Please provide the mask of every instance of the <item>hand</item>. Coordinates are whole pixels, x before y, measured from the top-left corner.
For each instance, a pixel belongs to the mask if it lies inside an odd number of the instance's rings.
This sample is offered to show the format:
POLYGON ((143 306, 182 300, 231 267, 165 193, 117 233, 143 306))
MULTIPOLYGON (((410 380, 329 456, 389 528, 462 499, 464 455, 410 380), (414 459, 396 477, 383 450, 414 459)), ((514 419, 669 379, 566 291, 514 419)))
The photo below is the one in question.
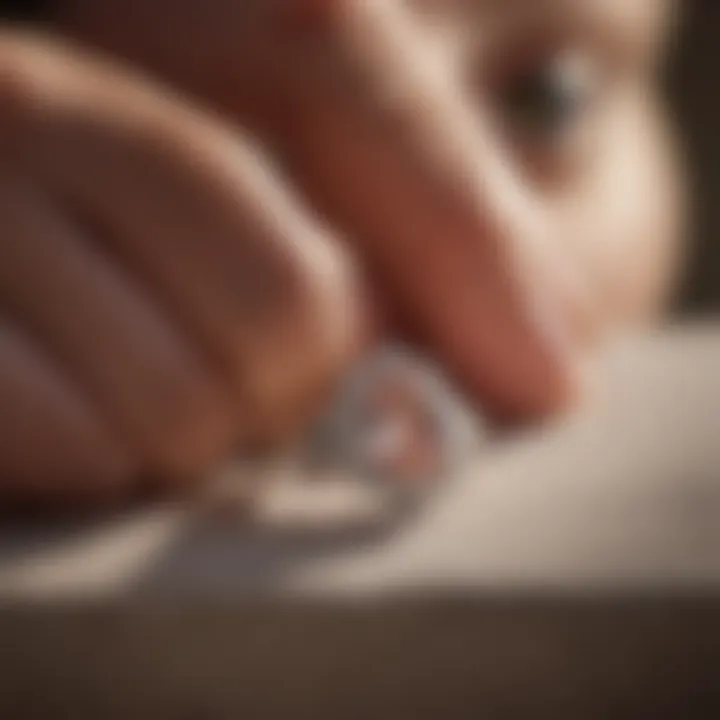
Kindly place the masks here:
POLYGON ((339 245, 270 170, 248 139, 154 87, 69 48, 43 40, 6 34, 0 40, 1 153, 0 208, 0 495, 34 499, 117 497, 143 484, 196 477, 239 443, 265 442, 298 422, 356 350, 361 316, 352 273, 339 245))
POLYGON ((567 404, 576 394, 575 367, 609 329, 654 317, 663 306, 676 271, 682 184, 656 88, 656 70, 670 23, 669 3, 625 0, 504 4, 425 0, 362 2, 355 0, 277 0, 270 2, 171 0, 64 0, 60 19, 70 31, 160 75, 253 129, 295 181, 297 188, 321 210, 368 271, 385 310, 406 331, 421 337, 485 408, 514 419, 541 416, 567 404))
MULTIPOLYGON (((349 266, 361 266, 385 321, 396 331, 423 341, 486 409, 515 418, 535 417, 561 408, 575 396, 577 365, 593 340, 618 323, 657 307, 670 267, 661 251, 673 237, 671 173, 647 77, 629 59, 618 84, 605 84, 602 123, 562 115, 560 131, 523 133, 496 123, 502 93, 473 96, 463 78, 473 51, 437 85, 417 70, 433 39, 391 2, 376 5, 390 16, 372 15, 372 3, 296 4, 319 14, 267 13, 286 4, 213 3, 196 18, 189 0, 164 15, 162 0, 137 5, 131 34, 113 21, 113 3, 104 3, 99 15, 76 0, 74 16, 86 37, 145 65, 224 113, 232 128, 114 68, 63 48, 57 61, 20 63, 33 69, 32 92, 18 91, 28 79, 14 76, 10 105, 51 94, 53 102, 18 115, 25 143, 9 142, 21 172, 71 206, 68 214, 94 248, 99 246, 159 308, 177 335, 174 341, 206 371, 168 371, 184 357, 173 344, 148 362, 145 338, 136 341, 145 354, 120 369, 141 368, 145 383, 121 381, 105 367, 108 344, 95 330, 67 340, 82 358, 69 373, 82 392, 87 424, 97 435, 100 417, 131 460, 113 474, 119 487, 140 475, 189 475, 211 463, 239 434, 269 436, 299 423, 354 351, 365 311, 346 289, 349 266), (293 181, 295 191, 332 221, 332 230, 321 229, 283 181, 259 168, 239 125, 252 129, 293 181), (295 289, 272 314, 257 297, 270 287, 295 289), (188 377, 207 380, 180 411, 188 377), (222 397, 218 421, 195 397, 222 397), (584 152, 585 129, 599 125, 591 134, 604 152, 584 152), (153 368, 164 392, 152 413, 143 406, 153 402, 153 368), (282 321, 299 296, 303 322, 282 321), (615 192, 621 162, 630 192, 615 192), (52 93, 42 84, 52 65, 52 93), (181 375, 182 393, 169 381, 181 375)), ((557 80, 554 61, 576 42, 541 47, 529 68, 481 66, 507 89, 557 80)), ((96 466, 113 454, 96 437, 82 446, 94 450, 96 466)), ((34 473, 61 488, 57 461, 34 473)), ((70 468, 65 477, 83 477, 95 488, 94 473, 70 468)), ((57 351, 51 353, 63 373, 71 363, 57 351)), ((108 282, 98 275, 83 304, 98 290, 108 282)), ((50 316, 45 333, 54 336, 61 324, 50 316)), ((168 337, 146 326, 147 336, 168 337)))

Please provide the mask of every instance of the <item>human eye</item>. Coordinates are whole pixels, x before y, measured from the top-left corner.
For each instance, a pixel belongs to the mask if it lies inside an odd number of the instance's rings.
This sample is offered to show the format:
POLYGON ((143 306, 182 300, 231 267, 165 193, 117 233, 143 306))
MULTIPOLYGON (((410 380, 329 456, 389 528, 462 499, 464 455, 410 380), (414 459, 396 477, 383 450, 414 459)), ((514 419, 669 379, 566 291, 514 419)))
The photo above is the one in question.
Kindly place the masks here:
POLYGON ((556 38, 535 43, 531 40, 517 46, 501 49, 497 58, 486 61, 479 90, 504 142, 520 159, 545 177, 568 172, 586 158, 600 135, 601 122, 613 87, 609 63, 594 49, 569 40, 556 38))
POLYGON ((593 58, 572 49, 560 49, 543 57, 535 58, 524 67, 516 68, 496 90, 495 101, 504 121, 514 131, 529 140, 558 144, 588 115, 599 95, 601 82, 597 66, 593 58))

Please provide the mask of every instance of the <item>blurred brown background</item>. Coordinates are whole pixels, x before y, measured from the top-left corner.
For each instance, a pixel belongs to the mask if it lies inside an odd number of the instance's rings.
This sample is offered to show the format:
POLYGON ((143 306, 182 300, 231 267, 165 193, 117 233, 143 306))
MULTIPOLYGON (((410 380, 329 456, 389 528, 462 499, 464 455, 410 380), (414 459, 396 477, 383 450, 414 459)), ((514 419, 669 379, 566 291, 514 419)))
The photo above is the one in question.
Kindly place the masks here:
POLYGON ((683 297, 685 307, 691 310, 715 310, 720 307, 720 32, 720 3, 715 0, 679 0, 682 7, 683 24, 673 62, 671 77, 671 89, 693 178, 695 204, 694 211, 695 225, 692 236, 693 243, 683 297))

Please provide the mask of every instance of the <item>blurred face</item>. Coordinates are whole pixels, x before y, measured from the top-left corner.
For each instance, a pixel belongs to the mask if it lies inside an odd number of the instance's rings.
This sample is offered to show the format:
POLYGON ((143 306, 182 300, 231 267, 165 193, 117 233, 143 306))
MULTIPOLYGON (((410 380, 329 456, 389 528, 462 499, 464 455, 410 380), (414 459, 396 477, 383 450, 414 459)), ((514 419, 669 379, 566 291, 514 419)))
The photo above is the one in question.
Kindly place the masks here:
POLYGON ((491 142, 518 183, 527 188, 556 219, 557 235, 588 269, 587 286, 594 286, 616 312, 631 316, 652 311, 661 296, 676 263, 675 249, 682 222, 682 183, 665 120, 666 113, 659 91, 660 71, 673 18, 670 4, 661 0, 410 0, 419 20, 473 98, 474 111, 481 116, 491 142))

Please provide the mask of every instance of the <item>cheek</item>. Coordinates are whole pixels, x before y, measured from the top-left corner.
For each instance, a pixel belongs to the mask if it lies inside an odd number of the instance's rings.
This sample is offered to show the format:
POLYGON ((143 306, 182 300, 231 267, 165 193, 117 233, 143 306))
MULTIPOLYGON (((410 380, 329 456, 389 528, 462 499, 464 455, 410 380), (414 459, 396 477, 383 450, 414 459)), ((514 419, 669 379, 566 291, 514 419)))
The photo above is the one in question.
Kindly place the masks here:
POLYGON ((679 167, 672 139, 657 105, 638 93, 621 101, 604 127, 595 153, 576 180, 569 182, 558 205, 558 213, 566 224, 568 251, 576 254, 590 276, 595 278, 615 314, 629 321, 655 314, 665 303, 674 285, 680 261, 680 244, 684 223, 684 179, 679 167))

